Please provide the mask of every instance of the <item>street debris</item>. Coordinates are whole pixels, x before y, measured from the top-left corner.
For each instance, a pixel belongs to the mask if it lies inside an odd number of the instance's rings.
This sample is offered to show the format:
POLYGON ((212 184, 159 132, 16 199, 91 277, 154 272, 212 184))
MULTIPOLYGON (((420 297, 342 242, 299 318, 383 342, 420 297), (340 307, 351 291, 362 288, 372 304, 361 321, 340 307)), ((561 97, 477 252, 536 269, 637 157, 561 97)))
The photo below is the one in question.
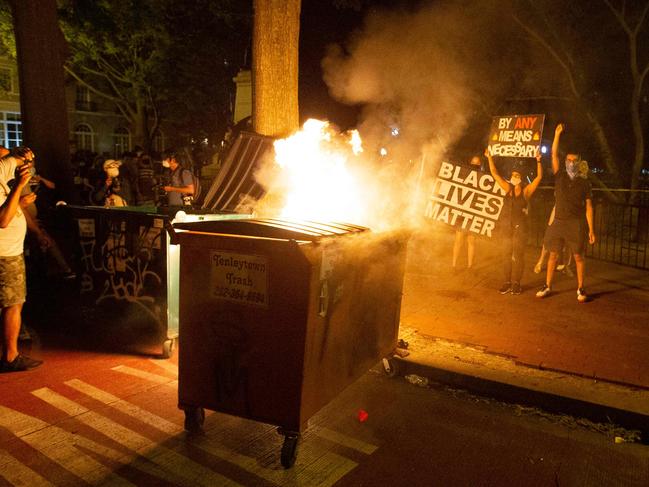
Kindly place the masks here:
POLYGON ((422 387, 428 387, 429 382, 427 378, 414 374, 409 374, 404 376, 405 379, 410 383, 417 386, 422 387))

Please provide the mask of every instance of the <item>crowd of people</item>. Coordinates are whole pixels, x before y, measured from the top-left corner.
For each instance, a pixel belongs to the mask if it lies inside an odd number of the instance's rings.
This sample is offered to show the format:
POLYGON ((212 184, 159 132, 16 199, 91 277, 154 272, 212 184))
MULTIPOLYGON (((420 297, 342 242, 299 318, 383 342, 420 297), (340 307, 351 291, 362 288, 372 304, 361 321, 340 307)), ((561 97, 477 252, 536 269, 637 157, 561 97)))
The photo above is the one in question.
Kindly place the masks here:
MULTIPOLYGON (((15 147, 10 150, 0 146, 0 309, 2 324, 2 353, 0 359, 0 372, 24 371, 38 367, 43 362, 20 353, 18 343, 22 328, 22 309, 26 300, 27 282, 25 263, 25 249, 29 249, 32 240, 37 251, 52 257, 62 279, 74 279, 76 275, 66 261, 56 242, 47 231, 48 210, 58 198, 54 182, 38 173, 34 151, 27 147, 15 147)), ((126 152, 120 160, 93 156, 78 151, 72 159, 72 167, 79 198, 83 204, 105 206, 181 206, 192 205, 199 186, 195 174, 182 164, 192 162, 192 154, 186 151, 167 150, 159 159, 151 157, 139 148, 132 152, 126 152)))
MULTIPOLYGON (((560 141, 564 128, 563 124, 558 124, 555 131, 551 152, 551 166, 554 183, 554 204, 545 232, 541 254, 534 267, 534 273, 540 273, 547 257, 545 284, 536 292, 536 298, 544 298, 552 294, 552 285, 556 270, 570 271, 569 261, 574 260, 577 282, 577 301, 581 303, 589 300, 584 286, 585 272, 584 254, 586 243, 595 244, 591 185, 588 180, 588 165, 577 152, 567 152, 563 166, 560 159, 560 141)), ((525 265, 525 248, 528 240, 529 218, 528 211, 530 202, 543 177, 540 152, 536 154, 536 174, 533 180, 526 182, 521 165, 514 164, 505 178, 501 175, 490 153, 487 149, 485 153, 491 175, 504 192, 503 205, 498 224, 502 263, 504 272, 504 282, 498 291, 502 294, 518 294, 522 292, 521 281, 525 265)), ((467 248, 467 268, 472 268, 475 257, 475 237, 460 229, 456 234, 453 248, 452 269, 457 270, 459 256, 465 243, 467 248)), ((482 170, 479 156, 474 156, 469 167, 474 170, 482 170)))
POLYGON ((74 180, 78 198, 82 204, 105 206, 180 206, 193 204, 196 189, 196 179, 200 177, 200 170, 205 161, 202 154, 186 149, 178 151, 172 149, 160 154, 148 154, 140 147, 136 147, 133 151, 125 152, 119 160, 82 151, 75 152, 71 159, 74 180))

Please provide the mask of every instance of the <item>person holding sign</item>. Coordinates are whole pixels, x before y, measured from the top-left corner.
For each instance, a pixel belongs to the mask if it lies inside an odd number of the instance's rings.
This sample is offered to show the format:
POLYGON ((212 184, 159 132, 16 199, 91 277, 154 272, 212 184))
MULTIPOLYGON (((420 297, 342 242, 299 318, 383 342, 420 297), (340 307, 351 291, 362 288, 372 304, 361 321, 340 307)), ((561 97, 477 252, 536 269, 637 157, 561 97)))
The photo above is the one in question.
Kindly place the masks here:
POLYGON ((505 282, 498 291, 502 294, 510 293, 517 295, 521 293, 522 289, 520 284, 524 266, 525 246, 527 241, 528 231, 528 202, 536 190, 543 176, 540 153, 538 149, 536 153, 537 167, 537 174, 535 178, 530 184, 524 185, 523 180, 522 165, 516 165, 511 172, 510 180, 505 180, 499 173, 488 148, 485 153, 489 163, 489 168, 492 176, 506 193, 503 208, 499 222, 499 226, 502 230, 502 253, 505 282))
MULTIPOLYGON (((475 233, 472 233, 465 229, 460 229, 456 230, 453 249, 452 262, 453 271, 457 271, 457 264, 461 250, 466 240, 467 254, 467 268, 471 269, 473 265, 475 253, 475 245, 476 237, 475 233)), ((482 172, 482 164, 480 156, 476 155, 471 158, 469 168, 481 172, 482 172)))
MULTIPOLYGON (((546 283, 536 294, 538 298, 543 298, 550 294, 556 264, 559 253, 564 245, 570 248, 573 253, 578 281, 577 297, 578 303, 586 302, 588 298, 583 286, 584 282, 585 264, 583 253, 585 249, 585 222, 588 228, 588 240, 591 245, 595 242, 595 236, 593 222, 592 192, 590 183, 584 177, 580 177, 580 169, 584 173, 583 165, 580 156, 575 153, 567 153, 565 161, 565 170, 560 170, 559 153, 559 144, 561 135, 564 129, 563 124, 558 124, 555 130, 555 135, 552 147, 552 168, 555 179, 555 219, 547 229, 543 243, 550 252, 547 268, 546 283)), ((587 165, 584 172, 587 174, 587 165)))

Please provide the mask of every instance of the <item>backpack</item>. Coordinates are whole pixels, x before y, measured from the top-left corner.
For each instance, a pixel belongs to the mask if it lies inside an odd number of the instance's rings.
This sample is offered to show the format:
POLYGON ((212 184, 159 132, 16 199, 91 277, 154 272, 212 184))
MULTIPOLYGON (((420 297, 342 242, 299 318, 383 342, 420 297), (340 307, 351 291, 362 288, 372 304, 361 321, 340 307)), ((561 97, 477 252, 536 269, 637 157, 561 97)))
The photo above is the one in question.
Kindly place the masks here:
MULTIPOLYGON (((184 171, 188 171, 192 178, 192 183, 194 187, 194 192, 193 196, 187 198, 188 203, 186 202, 185 204, 192 204, 197 202, 200 196, 201 192, 201 187, 200 180, 194 173, 194 172, 188 169, 183 169, 184 171)), ((183 199, 185 200, 185 196, 183 199)))

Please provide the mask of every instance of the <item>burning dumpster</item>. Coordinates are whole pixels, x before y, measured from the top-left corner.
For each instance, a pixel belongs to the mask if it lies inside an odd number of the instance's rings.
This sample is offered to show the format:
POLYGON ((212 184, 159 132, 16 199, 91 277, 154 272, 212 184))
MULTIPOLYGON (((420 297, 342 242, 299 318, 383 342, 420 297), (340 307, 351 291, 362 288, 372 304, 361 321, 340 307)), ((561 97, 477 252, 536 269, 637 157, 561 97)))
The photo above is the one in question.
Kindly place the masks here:
POLYGON ((396 348, 407 236, 394 233, 375 234, 360 226, 332 223, 296 222, 271 219, 247 219, 173 224, 172 241, 180 246, 179 363, 179 407, 185 411, 185 428, 190 431, 201 428, 205 408, 276 425, 285 438, 281 454, 281 464, 288 469, 295 461, 299 434, 312 416, 350 384, 396 348))

